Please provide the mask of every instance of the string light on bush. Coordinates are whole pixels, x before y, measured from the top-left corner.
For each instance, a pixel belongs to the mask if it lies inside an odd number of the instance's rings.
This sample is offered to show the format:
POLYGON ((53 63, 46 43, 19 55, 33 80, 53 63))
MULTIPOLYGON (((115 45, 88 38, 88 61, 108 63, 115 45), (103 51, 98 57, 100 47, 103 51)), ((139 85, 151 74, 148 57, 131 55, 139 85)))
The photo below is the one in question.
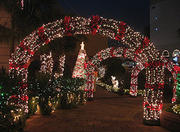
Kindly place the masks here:
POLYGON ((180 105, 178 104, 174 105, 172 108, 173 112, 179 115, 180 115, 180 105))

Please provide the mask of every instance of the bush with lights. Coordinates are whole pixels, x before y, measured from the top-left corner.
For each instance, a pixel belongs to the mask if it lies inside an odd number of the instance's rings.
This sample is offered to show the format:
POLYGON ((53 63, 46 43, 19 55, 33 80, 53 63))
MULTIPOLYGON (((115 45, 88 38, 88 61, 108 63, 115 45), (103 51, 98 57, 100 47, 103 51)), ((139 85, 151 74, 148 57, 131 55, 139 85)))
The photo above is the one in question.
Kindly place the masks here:
POLYGON ((29 99, 29 112, 30 114, 34 114, 35 110, 36 112, 37 106, 38 105, 39 105, 41 114, 46 115, 50 114, 52 109, 51 108, 48 103, 49 99, 49 98, 53 96, 53 92, 54 92, 52 88, 51 90, 50 83, 51 83, 50 78, 51 78, 49 74, 47 73, 39 72, 37 73, 36 74, 36 75, 34 79, 28 80, 29 99))
POLYGON ((84 83, 85 85, 85 80, 81 78, 58 78, 58 79, 60 86, 60 95, 61 101, 60 99, 61 108, 66 109, 77 107, 78 104, 84 104, 86 101, 85 93, 83 87, 84 83))
POLYGON ((19 90, 20 88, 19 81, 22 80, 18 77, 10 78, 10 76, 6 74, 4 70, 2 69, 0 72, 0 131, 19 131, 23 129, 25 124, 25 118, 24 113, 21 109, 18 103, 17 102, 22 99, 19 98, 22 98, 18 96, 20 92, 19 90))
POLYGON ((176 99, 176 104, 172 107, 172 111, 177 114, 180 115, 180 73, 178 73, 177 76, 177 80, 176 93, 177 101, 176 99))
POLYGON ((166 105, 165 109, 164 107, 165 111, 177 114, 178 115, 180 115, 180 73, 177 73, 177 79, 176 94, 176 100, 175 104, 166 104, 166 105))
POLYGON ((177 80, 176 93, 177 97, 177 101, 180 105, 180 73, 178 73, 177 76, 177 80))
MULTIPOLYGON (((120 95, 126 94, 124 95, 129 95, 129 89, 124 88, 122 92, 122 89, 120 88, 119 90, 115 90, 113 87, 113 86, 107 84, 99 80, 95 83, 98 85, 105 88, 107 91, 116 93, 120 95)), ((143 96, 144 92, 143 90, 138 90, 138 91, 137 95, 142 96, 143 96)))
POLYGON ((67 109, 77 107, 78 104, 83 104, 86 102, 84 89, 83 88, 84 83, 85 85, 85 80, 80 78, 61 78, 63 77, 55 78, 51 78, 49 74, 41 72, 40 72, 36 74, 36 78, 32 79, 28 81, 29 99, 29 115, 30 115, 34 114, 37 110, 37 105, 39 105, 40 109, 40 113, 44 115, 48 115, 49 114, 53 111, 59 108, 67 109))

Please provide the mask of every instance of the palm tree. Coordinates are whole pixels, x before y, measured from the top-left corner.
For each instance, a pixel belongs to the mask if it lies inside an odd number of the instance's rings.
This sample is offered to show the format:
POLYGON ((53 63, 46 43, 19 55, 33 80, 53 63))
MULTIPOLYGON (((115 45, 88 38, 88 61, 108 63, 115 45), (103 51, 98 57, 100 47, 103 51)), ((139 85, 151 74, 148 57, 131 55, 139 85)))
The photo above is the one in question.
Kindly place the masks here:
POLYGON ((11 21, 12 27, 11 31, 12 29, 13 34, 9 35, 11 36, 12 43, 11 41, 11 53, 13 52, 14 48, 14 44, 16 40, 18 41, 20 40, 33 31, 44 24, 54 20, 59 19, 65 16, 65 14, 63 10, 58 1, 59 0, 24 0, 24 6, 23 11, 19 6, 17 2, 20 0, 0 0, 0 5, 4 7, 10 13, 12 17, 11 21))

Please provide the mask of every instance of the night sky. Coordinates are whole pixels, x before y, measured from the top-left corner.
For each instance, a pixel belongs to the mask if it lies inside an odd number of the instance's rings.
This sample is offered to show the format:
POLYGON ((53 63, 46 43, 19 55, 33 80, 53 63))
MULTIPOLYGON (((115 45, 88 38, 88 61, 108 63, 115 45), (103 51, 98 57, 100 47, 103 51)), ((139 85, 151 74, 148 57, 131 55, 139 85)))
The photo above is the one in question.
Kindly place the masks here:
POLYGON ((64 9, 65 11, 72 12, 78 15, 78 16, 89 17, 93 15, 98 15, 107 18, 112 18, 116 20, 124 21, 125 22, 135 30, 140 32, 144 30, 144 27, 149 25, 149 0, 59 0, 59 1, 61 5, 64 9))

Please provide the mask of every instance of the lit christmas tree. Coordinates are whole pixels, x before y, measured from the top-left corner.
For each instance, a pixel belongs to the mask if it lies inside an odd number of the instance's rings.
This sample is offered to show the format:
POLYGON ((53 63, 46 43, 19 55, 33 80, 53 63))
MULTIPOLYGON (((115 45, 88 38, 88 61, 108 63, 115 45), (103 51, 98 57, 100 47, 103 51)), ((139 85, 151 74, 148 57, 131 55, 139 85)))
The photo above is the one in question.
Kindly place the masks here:
POLYGON ((72 77, 74 78, 78 77, 79 78, 84 78, 85 80, 86 76, 85 64, 86 62, 87 56, 86 52, 84 48, 84 43, 83 42, 80 44, 81 48, 79 52, 75 66, 73 72, 72 77))
POLYGON ((40 56, 41 64, 40 72, 46 73, 50 73, 48 74, 52 75, 53 65, 53 61, 52 54, 51 51, 49 55, 44 54, 40 56))

